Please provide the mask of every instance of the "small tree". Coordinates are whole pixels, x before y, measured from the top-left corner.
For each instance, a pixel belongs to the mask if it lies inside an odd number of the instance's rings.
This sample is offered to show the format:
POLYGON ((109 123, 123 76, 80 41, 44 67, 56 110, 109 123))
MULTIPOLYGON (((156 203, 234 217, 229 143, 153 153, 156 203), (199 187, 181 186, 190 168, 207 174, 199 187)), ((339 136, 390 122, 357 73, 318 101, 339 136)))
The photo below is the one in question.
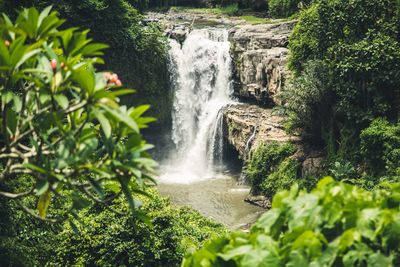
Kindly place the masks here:
POLYGON ((49 6, 40 13, 34 8, 22 10, 14 23, 4 13, 0 23, 0 150, 0 183, 27 177, 34 179, 34 185, 22 192, 0 192, 1 196, 16 199, 21 203, 22 208, 37 218, 53 222, 66 219, 70 215, 75 215, 77 210, 90 205, 89 200, 106 204, 122 193, 126 196, 131 209, 137 208, 141 202, 135 200, 132 193, 144 194, 143 187, 149 182, 154 182, 151 176, 156 163, 150 158, 146 151, 152 147, 141 139, 140 130, 154 119, 141 116, 150 106, 141 106, 134 108, 119 105, 119 96, 134 92, 129 89, 121 89, 121 82, 116 74, 96 71, 94 65, 104 63, 101 57, 106 45, 95 43, 87 37, 88 31, 80 31, 76 28, 58 30, 64 21, 49 6), (49 218, 46 213, 52 197, 63 198, 71 203, 70 209, 58 218, 49 218), (37 211, 23 205, 20 199, 31 195, 38 196, 37 211))

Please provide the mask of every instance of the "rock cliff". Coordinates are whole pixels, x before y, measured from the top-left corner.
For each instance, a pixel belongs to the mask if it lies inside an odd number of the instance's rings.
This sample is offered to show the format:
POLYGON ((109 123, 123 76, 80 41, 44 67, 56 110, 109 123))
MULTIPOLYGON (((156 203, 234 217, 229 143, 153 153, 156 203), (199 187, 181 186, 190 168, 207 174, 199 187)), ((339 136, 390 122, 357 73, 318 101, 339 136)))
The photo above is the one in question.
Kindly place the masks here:
POLYGON ((228 107, 224 112, 226 127, 225 136, 229 142, 231 144, 235 147, 242 159, 246 159, 250 151, 255 148, 260 144, 264 142, 281 142, 283 143, 288 142, 299 143, 301 139, 297 136, 287 134, 283 126, 283 122, 284 118, 274 113, 273 109, 268 109, 262 108, 256 105, 242 104, 236 104, 228 107))
POLYGON ((246 100, 255 100, 261 104, 280 104, 277 95, 282 89, 288 73, 286 66, 287 62, 288 50, 287 48, 289 36, 295 24, 295 21, 288 22, 284 22, 272 24, 249 25, 233 27, 230 31, 232 46, 232 53, 235 63, 236 72, 238 77, 237 85, 235 89, 236 96, 246 100))

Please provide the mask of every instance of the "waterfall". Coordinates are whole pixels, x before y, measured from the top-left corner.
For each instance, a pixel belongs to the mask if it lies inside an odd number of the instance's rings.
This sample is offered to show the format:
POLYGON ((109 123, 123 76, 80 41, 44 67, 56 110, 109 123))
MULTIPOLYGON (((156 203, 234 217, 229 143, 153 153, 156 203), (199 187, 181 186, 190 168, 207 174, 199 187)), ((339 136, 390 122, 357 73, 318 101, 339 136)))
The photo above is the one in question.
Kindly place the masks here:
POLYGON ((175 170, 179 168, 184 175, 185 181, 195 180, 212 173, 214 163, 222 160, 223 135, 222 131, 223 121, 221 109, 231 102, 231 58, 229 52, 230 46, 227 29, 203 29, 193 30, 188 36, 182 45, 174 40, 170 40, 170 69, 174 93, 174 99, 172 117, 172 139, 176 148, 171 154, 170 168, 175 170))

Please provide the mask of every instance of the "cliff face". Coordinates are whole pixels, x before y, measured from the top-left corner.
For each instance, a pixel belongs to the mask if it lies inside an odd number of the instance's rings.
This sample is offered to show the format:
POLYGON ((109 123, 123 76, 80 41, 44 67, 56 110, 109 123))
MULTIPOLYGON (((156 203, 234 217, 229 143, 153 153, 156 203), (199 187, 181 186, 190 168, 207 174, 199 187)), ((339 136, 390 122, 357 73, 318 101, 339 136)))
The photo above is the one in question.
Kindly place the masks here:
POLYGON ((241 104, 236 104, 226 108, 224 113, 227 129, 225 132, 226 137, 230 144, 234 146, 242 159, 246 159, 250 151, 259 145, 264 142, 279 142, 284 143, 288 142, 299 143, 301 139, 297 136, 293 135, 288 135, 285 131, 283 125, 282 125, 284 118, 274 113, 272 109, 267 109, 259 107, 255 105, 241 104))
POLYGON ((251 151, 257 148, 260 144, 275 142, 282 143, 291 142, 297 146, 297 151, 293 156, 301 163, 303 175, 317 172, 322 160, 321 153, 304 146, 299 135, 289 134, 284 129, 285 118, 277 114, 270 106, 279 106, 281 102, 277 96, 284 88, 285 82, 289 74, 287 67, 288 43, 289 36, 295 25, 295 21, 281 23, 256 25, 236 26, 230 30, 232 47, 231 51, 235 62, 235 71, 237 78, 235 90, 235 95, 245 102, 250 102, 254 104, 238 104, 229 106, 224 110, 226 130, 224 135, 228 141, 239 153, 240 157, 244 160, 248 159, 251 151))
POLYGON ((236 87, 235 94, 242 99, 255 100, 263 104, 279 104, 279 100, 276 96, 281 91, 288 73, 286 66, 288 53, 287 45, 289 36, 295 24, 295 20, 288 22, 272 24, 248 25, 231 29, 232 52, 235 62, 236 71, 238 78, 239 85, 236 87))

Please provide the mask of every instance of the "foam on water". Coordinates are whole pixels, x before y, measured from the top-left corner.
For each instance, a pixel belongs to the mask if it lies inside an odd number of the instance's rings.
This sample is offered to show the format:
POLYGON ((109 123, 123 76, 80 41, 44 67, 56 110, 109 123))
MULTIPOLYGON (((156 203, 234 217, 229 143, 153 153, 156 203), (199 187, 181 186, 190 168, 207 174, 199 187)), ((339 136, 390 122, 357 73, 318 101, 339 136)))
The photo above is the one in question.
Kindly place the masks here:
POLYGON ((226 29, 200 29, 191 31, 182 46, 174 40, 170 40, 170 70, 172 74, 172 81, 174 92, 174 100, 172 118, 172 139, 176 148, 170 155, 169 160, 164 164, 159 181, 171 183, 189 183, 197 181, 216 177, 214 170, 215 163, 221 163, 223 146, 222 142, 223 138, 222 115, 221 109, 232 102, 230 96, 232 92, 231 83, 231 58, 229 52, 230 45, 228 41, 228 33, 226 29))

